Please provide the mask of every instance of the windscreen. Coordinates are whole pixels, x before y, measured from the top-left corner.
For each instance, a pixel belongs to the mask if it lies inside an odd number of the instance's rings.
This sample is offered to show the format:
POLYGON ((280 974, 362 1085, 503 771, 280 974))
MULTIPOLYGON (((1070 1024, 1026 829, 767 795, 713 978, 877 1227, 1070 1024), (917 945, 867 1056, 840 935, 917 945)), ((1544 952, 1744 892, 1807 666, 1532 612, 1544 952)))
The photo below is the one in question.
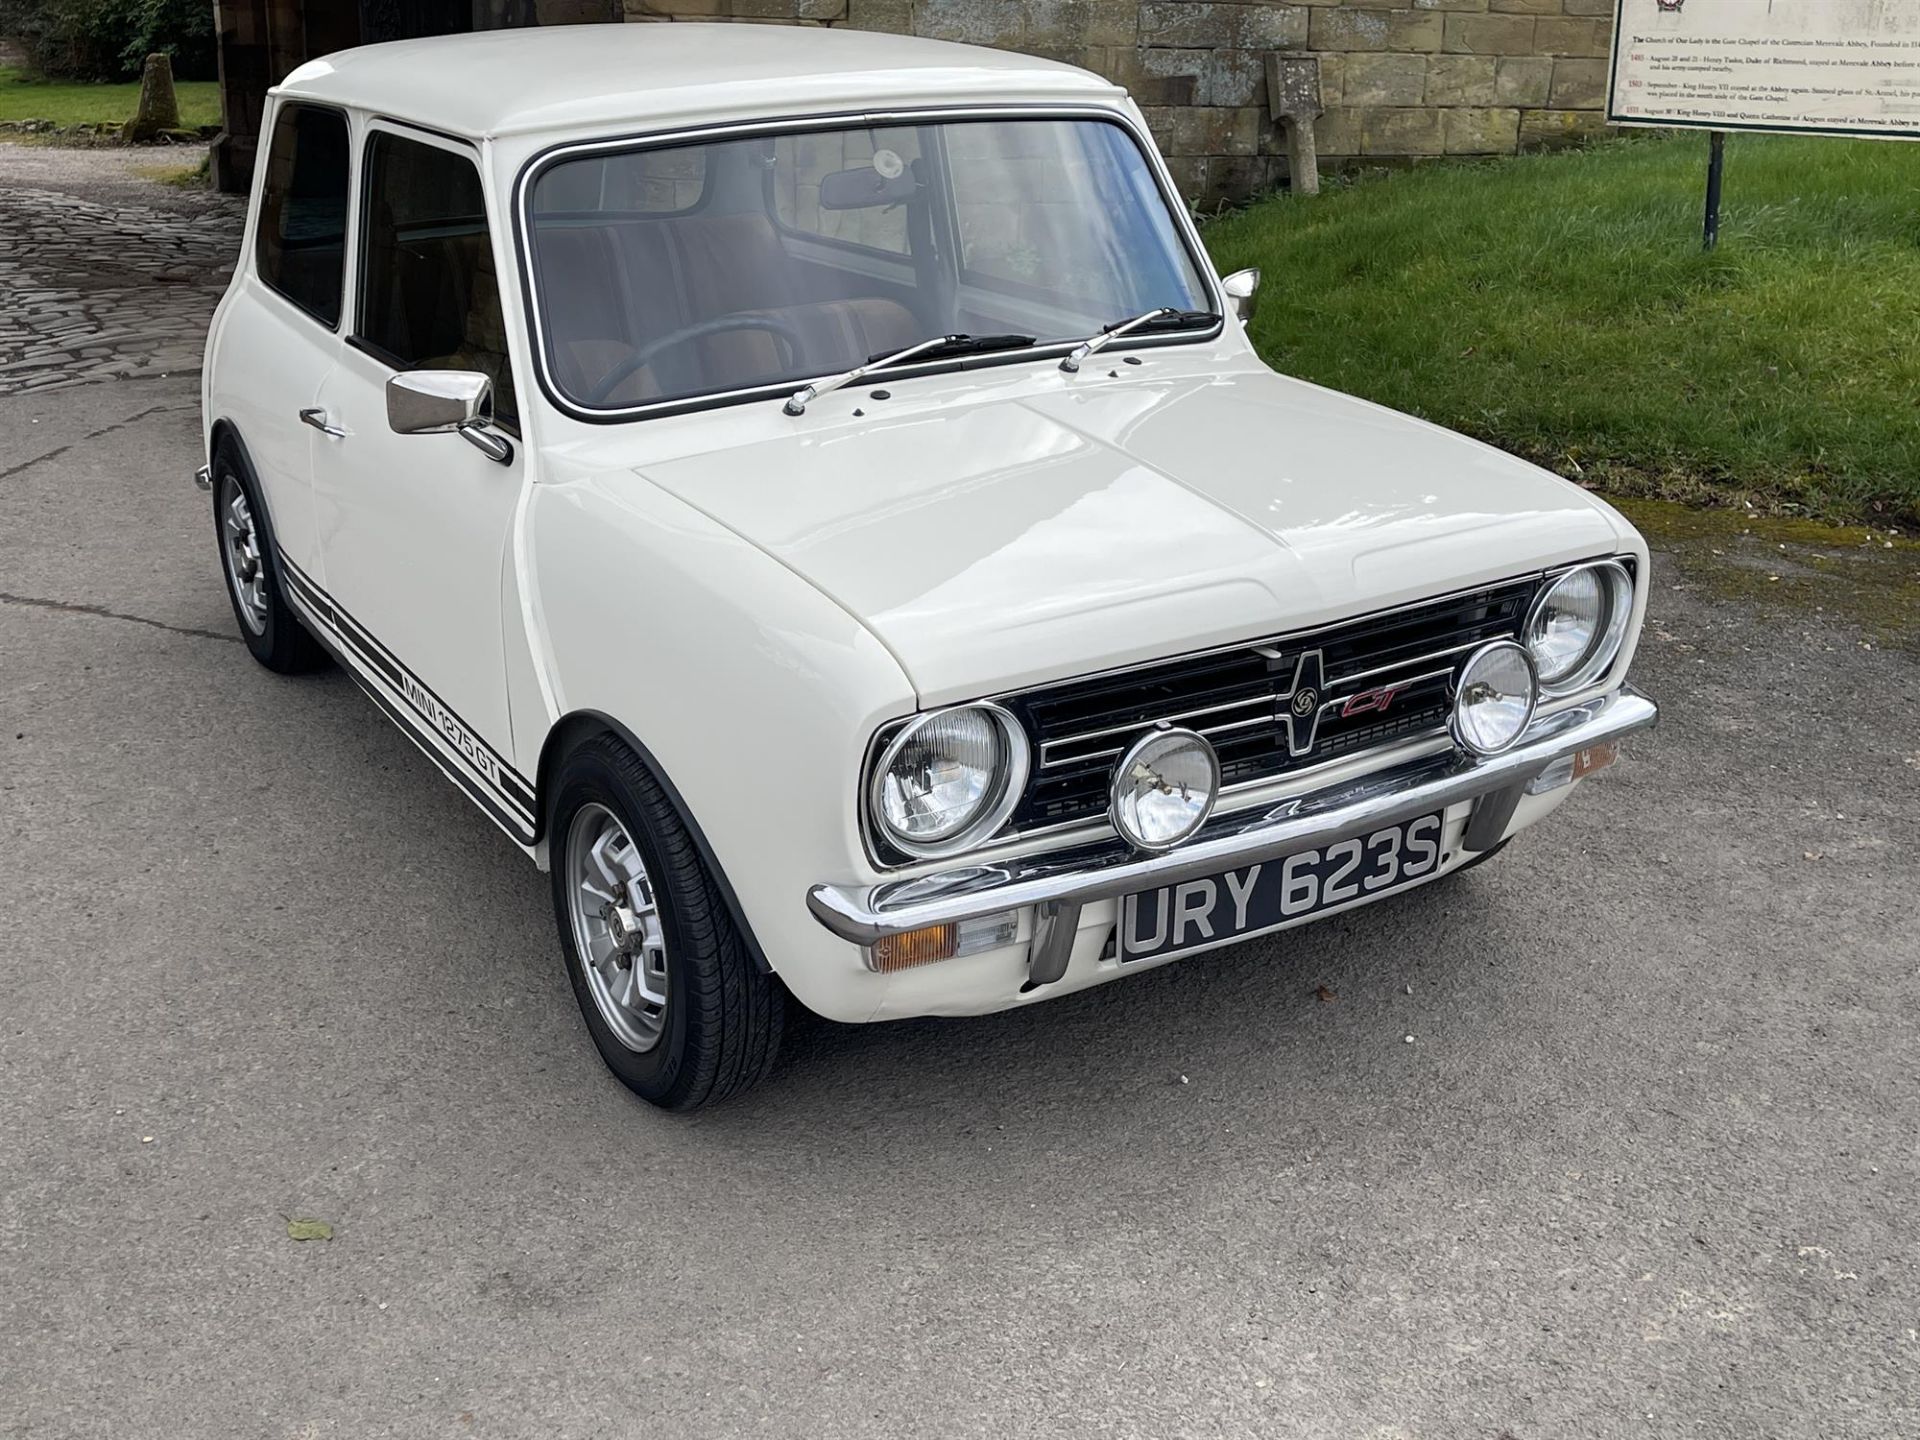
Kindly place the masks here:
POLYGON ((1010 119, 824 129, 721 141, 598 152, 553 164, 539 174, 529 196, 528 229, 547 370, 557 389, 576 406, 613 410, 817 379, 939 335, 1032 336, 1039 344, 1081 339, 1148 310, 1212 311, 1211 299, 1147 160, 1127 130, 1096 119, 1010 119))

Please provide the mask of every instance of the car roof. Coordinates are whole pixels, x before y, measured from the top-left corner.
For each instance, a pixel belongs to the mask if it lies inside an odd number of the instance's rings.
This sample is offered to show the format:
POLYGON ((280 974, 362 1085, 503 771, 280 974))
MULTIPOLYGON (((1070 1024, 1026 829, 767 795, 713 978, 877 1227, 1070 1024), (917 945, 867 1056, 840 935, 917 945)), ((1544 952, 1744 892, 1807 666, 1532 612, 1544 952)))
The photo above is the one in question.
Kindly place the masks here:
POLYGON ((357 108, 472 138, 540 131, 606 132, 691 120, 854 112, 877 105, 1117 98, 1118 88, 1084 70, 1022 54, 921 38, 839 28, 703 23, 632 23, 510 29, 365 46, 322 57, 296 68, 272 93, 357 108))

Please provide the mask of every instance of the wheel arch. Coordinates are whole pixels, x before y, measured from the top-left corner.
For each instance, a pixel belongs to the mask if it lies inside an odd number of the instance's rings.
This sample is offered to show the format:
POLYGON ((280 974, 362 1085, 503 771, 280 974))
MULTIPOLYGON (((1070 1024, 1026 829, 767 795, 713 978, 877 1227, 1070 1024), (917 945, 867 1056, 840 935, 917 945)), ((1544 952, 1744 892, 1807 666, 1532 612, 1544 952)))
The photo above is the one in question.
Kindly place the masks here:
MULTIPOLYGON (((215 420, 209 428, 207 451, 207 463, 212 466, 223 447, 230 448, 236 464, 251 485, 262 510, 268 511, 269 501, 248 448, 236 424, 225 416, 215 420)), ((268 531, 272 533, 272 518, 270 512, 265 515, 268 531)))
POLYGON ((550 728, 542 744, 535 777, 535 843, 548 850, 548 864, 553 863, 548 822, 553 785, 561 760, 573 749, 601 735, 611 735, 630 750, 660 786, 708 870, 756 967, 763 973, 775 973, 724 870, 684 796, 650 750, 625 724, 599 710, 579 710, 562 717, 550 728))
MULTIPOLYGON (((248 483, 260 513, 258 519, 274 552, 276 585, 280 571, 278 532, 271 509, 271 502, 244 439, 237 426, 228 418, 222 417, 215 420, 209 430, 207 462, 212 467, 223 447, 230 449, 236 465, 248 483)), ((214 498, 217 506, 217 488, 216 484, 214 498)))
POLYGON ((246 468, 257 483, 257 475, 253 475, 254 468, 247 448, 237 426, 228 418, 223 416, 214 420, 209 428, 207 440, 207 460, 210 465, 224 444, 230 443, 240 464, 246 468))

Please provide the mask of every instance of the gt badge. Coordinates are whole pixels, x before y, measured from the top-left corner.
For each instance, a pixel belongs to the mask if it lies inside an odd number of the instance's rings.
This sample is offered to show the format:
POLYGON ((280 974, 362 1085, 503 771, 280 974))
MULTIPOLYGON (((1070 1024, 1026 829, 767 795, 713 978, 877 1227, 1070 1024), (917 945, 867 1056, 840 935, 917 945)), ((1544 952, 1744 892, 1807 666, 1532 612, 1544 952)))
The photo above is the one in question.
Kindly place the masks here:
POLYGON ((1407 681, 1357 693, 1345 701, 1340 712, 1342 718, 1371 713, 1381 713, 1387 711, 1398 695, 1408 688, 1407 681))

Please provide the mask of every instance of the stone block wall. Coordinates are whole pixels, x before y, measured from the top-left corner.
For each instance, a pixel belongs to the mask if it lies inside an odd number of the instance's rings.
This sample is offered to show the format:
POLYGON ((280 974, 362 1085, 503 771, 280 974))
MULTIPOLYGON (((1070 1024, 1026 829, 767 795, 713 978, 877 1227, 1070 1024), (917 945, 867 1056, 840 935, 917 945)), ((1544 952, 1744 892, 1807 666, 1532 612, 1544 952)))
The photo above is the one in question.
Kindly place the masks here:
MULTIPOLYGON (((1324 110, 1315 127, 1322 163, 1504 153, 1575 140, 1601 129, 1613 0, 1075 0, 619 0, 628 21, 704 20, 850 26, 1008 48, 1078 64, 1124 84, 1140 105, 1184 192, 1198 204, 1238 198, 1285 183, 1283 136, 1268 110, 1264 56, 1275 51, 1318 57, 1324 110)), ((542 21, 556 20, 565 0, 538 0, 542 21)))

